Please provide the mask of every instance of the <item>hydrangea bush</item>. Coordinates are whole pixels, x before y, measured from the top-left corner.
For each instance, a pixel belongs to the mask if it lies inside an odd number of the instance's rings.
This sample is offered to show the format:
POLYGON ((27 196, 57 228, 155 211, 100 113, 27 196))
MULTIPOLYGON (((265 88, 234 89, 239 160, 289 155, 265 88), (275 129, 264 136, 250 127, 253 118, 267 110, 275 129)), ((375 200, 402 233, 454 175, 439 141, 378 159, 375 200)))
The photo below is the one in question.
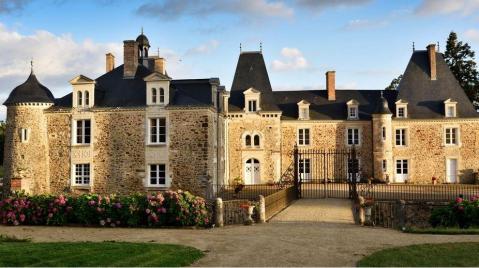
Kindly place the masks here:
POLYGON ((153 227, 166 226, 209 226, 209 216, 204 199, 180 190, 178 191, 168 191, 161 193, 147 194, 136 194, 125 196, 113 195, 105 196, 93 194, 82 195, 77 197, 61 195, 57 196, 49 195, 39 195, 31 196, 19 193, 0 201, 0 222, 7 225, 55 225, 78 224, 90 226, 107 226, 111 227, 122 226, 126 227, 149 226, 153 227))
POLYGON ((430 220, 430 224, 434 227, 454 227, 467 228, 472 226, 479 227, 479 195, 470 197, 470 199, 466 199, 462 197, 458 197, 446 207, 434 209, 431 214, 430 220))

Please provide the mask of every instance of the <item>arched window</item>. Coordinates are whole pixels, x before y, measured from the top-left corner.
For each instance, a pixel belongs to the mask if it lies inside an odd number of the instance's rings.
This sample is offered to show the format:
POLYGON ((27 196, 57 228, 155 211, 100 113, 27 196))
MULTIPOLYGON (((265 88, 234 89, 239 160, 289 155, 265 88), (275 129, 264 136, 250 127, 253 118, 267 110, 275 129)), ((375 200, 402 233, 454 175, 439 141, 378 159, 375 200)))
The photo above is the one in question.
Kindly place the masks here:
POLYGON ((77 100, 78 106, 82 106, 82 92, 80 91, 78 91, 77 96, 77 100))
POLYGON ((254 146, 260 146, 260 139, 259 135, 255 135, 254 138, 254 146))
POLYGON ((151 94, 152 98, 152 103, 157 103, 157 92, 156 88, 152 88, 152 96, 151 94))
POLYGON ((163 88, 160 88, 159 91, 159 99, 160 101, 158 102, 163 103, 165 102, 165 93, 163 88))
POLYGON ((245 140, 245 145, 247 146, 251 146, 251 136, 250 135, 246 135, 245 140))
POLYGON ((85 106, 89 106, 89 92, 87 91, 85 91, 85 106))

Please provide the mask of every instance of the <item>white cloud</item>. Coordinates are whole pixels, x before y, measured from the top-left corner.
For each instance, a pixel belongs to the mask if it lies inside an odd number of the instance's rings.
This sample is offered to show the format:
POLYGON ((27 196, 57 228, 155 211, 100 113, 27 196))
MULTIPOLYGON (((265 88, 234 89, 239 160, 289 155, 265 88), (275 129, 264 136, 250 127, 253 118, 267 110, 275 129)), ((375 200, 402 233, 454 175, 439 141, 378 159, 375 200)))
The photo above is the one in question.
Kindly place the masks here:
POLYGON ((388 25, 390 23, 386 20, 382 20, 378 21, 365 19, 354 19, 356 20, 351 20, 342 28, 345 30, 351 31, 358 30, 371 29, 384 27, 388 25))
POLYGON ((464 36, 469 40, 474 43, 479 44, 479 30, 477 29, 469 29, 464 32, 464 36))
POLYGON ((415 13, 418 15, 441 15, 456 14, 460 15, 465 16, 471 15, 479 11, 479 0, 423 0, 423 2, 416 8, 415 13))
POLYGON ((360 6, 366 5, 372 2, 372 0, 296 0, 295 2, 301 7, 305 8, 311 11, 319 12, 329 8, 345 7, 349 7, 360 6))
POLYGON ((219 46, 219 42, 216 40, 211 40, 207 42, 199 45, 199 46, 192 48, 188 49, 185 54, 186 55, 194 55, 207 54, 212 52, 219 46))
POLYGON ((296 48, 290 48, 286 47, 281 50, 281 55, 282 55, 284 59, 282 60, 275 60, 272 62, 272 66, 273 70, 278 71, 285 71, 305 69, 309 68, 310 66, 309 62, 305 58, 300 50, 296 48))

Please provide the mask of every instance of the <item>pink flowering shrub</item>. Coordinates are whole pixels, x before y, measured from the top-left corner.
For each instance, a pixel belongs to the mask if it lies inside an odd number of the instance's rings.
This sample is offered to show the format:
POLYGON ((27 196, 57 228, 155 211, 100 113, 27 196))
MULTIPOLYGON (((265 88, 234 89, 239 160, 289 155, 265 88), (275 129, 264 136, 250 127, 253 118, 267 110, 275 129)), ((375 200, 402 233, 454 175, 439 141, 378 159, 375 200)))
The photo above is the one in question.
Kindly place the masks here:
POLYGON ((472 196, 468 199, 463 198, 462 196, 458 197, 446 207, 434 209, 431 214, 430 222, 433 227, 441 226, 446 227, 454 227, 467 228, 471 226, 479 227, 479 195, 474 195, 476 196, 472 196))
POLYGON ((209 216, 204 199, 180 190, 176 192, 168 191, 163 193, 147 194, 136 194, 125 196, 119 196, 115 195, 103 196, 95 194, 82 195, 77 197, 42 195, 30 196, 22 194, 17 194, 0 201, 0 223, 11 225, 52 225, 81 224, 91 226, 106 226, 110 227, 123 226, 150 226, 154 227, 163 226, 207 226, 209 222, 209 216))

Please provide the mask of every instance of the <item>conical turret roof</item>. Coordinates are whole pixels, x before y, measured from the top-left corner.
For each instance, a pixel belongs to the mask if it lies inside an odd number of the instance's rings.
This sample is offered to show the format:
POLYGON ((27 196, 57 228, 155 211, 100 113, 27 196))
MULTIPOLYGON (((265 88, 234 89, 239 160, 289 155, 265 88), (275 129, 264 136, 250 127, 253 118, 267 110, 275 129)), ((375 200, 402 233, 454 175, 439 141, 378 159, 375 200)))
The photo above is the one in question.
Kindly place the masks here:
POLYGON ((49 103, 54 103, 54 97, 50 90, 38 81, 35 75, 32 71, 26 81, 22 84, 13 89, 6 101, 2 104, 6 105, 10 105, 20 103, 30 102, 49 103))

